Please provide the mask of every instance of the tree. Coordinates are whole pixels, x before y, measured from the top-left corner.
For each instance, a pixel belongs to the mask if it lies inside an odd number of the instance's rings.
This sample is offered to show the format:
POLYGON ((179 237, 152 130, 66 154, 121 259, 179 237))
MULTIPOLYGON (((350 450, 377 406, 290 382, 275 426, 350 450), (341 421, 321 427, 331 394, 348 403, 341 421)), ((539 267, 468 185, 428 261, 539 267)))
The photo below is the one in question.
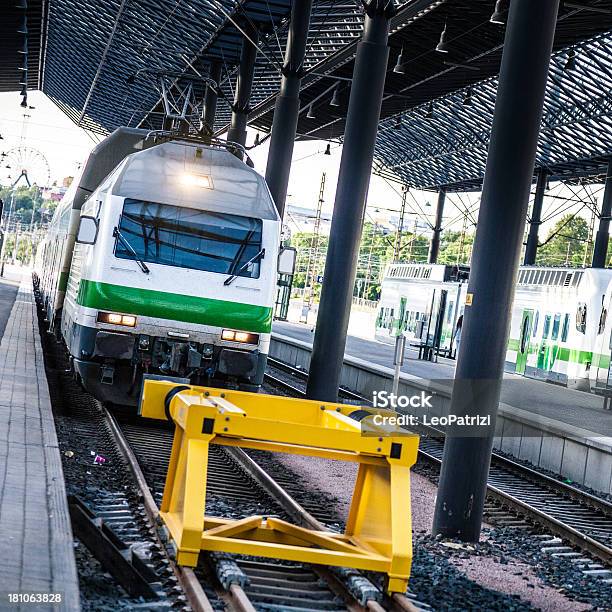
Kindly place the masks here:
POLYGON ((32 210, 35 209, 34 219, 34 223, 40 223, 42 220, 43 200, 39 188, 35 186, 30 187, 24 186, 18 186, 11 195, 11 187, 0 187, 0 197, 4 202, 4 216, 8 215, 8 211, 11 206, 11 199, 14 198, 12 205, 13 212, 12 217, 15 221, 27 225, 32 221, 32 210))
POLYGON ((438 263, 451 265, 462 264, 469 264, 474 240, 474 233, 465 233, 458 231, 447 230, 442 232, 441 239, 440 250, 438 258, 438 263))
POLYGON ((536 263, 540 265, 557 266, 583 266, 585 250, 589 234, 589 227, 586 220, 579 216, 568 214, 560 218, 555 225, 549 232, 545 240, 541 242, 537 252, 536 263))

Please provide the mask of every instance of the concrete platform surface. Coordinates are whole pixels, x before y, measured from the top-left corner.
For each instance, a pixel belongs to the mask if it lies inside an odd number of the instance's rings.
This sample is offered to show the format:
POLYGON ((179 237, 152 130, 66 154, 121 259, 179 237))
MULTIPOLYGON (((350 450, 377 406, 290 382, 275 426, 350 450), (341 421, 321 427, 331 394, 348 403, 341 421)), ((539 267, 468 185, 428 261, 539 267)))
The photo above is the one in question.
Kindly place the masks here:
MULTIPOLYGON (((612 411, 604 410, 602 398, 593 394, 574 390, 521 376, 505 373, 502 389, 501 401, 505 404, 533 414, 551 419, 576 427, 588 430, 602 437, 612 436, 612 411)), ((407 353, 407 358, 402 369, 403 373, 451 387, 454 375, 455 361, 441 358, 438 363, 434 363, 417 359, 417 351, 410 349, 407 353)), ((393 368, 393 357, 394 347, 383 343, 348 335, 345 355, 368 361, 373 365, 393 368)), ((312 345, 314 334, 311 326, 278 321, 273 324, 273 332, 281 334, 312 345)))
MULTIPOLYGON (((79 592, 71 529, 62 469, 44 366, 30 275, 25 271, 0 343, 0 610, 79 610, 79 592), (52 604, 15 603, 13 593, 21 597, 38 594, 58 594, 62 603, 52 604)), ((7 283, 0 284, 0 301, 9 302, 7 283)))
POLYGON ((0 339, 1 339, 14 304, 21 278, 21 269, 11 267, 7 265, 5 268, 5 273, 4 277, 0 277, 0 339))

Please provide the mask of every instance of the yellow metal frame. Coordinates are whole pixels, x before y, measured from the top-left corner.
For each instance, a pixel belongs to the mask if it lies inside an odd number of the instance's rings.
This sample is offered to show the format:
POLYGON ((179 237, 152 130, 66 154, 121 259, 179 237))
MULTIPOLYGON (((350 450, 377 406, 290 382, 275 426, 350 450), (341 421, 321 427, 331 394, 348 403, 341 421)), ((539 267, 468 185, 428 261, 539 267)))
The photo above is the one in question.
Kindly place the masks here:
MULTIPOLYGON (((397 428, 392 430, 380 428, 378 434, 362 435, 360 423, 347 415, 359 409, 354 406, 204 387, 193 386, 174 395, 169 405, 176 428, 160 513, 177 550, 177 563, 196 567, 200 551, 219 551, 384 572, 388 575, 388 592, 405 592, 409 578, 412 556, 410 491, 410 468, 417 460, 418 436, 397 428), (225 445, 357 462, 359 466, 349 513, 344 534, 306 529, 276 518, 256 516, 235 520, 206 516, 206 477, 209 444, 225 445)), ((142 417, 166 420, 164 400, 177 383, 146 380, 140 410, 142 417)), ((369 417, 369 433, 374 428, 369 417)), ((377 410, 372 412, 391 414, 387 411, 377 410)))

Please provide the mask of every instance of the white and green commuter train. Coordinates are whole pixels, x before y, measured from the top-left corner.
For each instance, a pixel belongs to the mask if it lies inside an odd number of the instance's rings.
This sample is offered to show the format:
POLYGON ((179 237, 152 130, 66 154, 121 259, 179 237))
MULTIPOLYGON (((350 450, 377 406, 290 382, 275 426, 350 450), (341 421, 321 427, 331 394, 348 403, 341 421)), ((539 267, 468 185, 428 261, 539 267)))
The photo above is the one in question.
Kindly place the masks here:
POLYGON ((279 263, 288 260, 280 249, 280 220, 264 179, 224 147, 183 140, 154 141, 145 131, 120 128, 96 148, 56 210, 47 235, 38 248, 35 272, 39 295, 50 324, 64 340, 75 376, 89 392, 101 400, 119 404, 137 404, 143 374, 157 374, 193 383, 257 390, 262 383, 269 345, 279 263))
MULTIPOLYGON (((533 267, 522 266, 519 270, 512 311, 512 319, 506 359, 506 371, 590 391, 612 385, 611 359, 612 345, 612 321, 608 321, 608 312, 612 306, 612 270, 533 267)), ((425 344, 446 355, 452 355, 456 327, 465 305, 469 269, 465 267, 423 264, 391 264, 385 272, 376 322, 376 338, 385 342, 393 342, 396 335, 402 332, 412 344, 425 344)))

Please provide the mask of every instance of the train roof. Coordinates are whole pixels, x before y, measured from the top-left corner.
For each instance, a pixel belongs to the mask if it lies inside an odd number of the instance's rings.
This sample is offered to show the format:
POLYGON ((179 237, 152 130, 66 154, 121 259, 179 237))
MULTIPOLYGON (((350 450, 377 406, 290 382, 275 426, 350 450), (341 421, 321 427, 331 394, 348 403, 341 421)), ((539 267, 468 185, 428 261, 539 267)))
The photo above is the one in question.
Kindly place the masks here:
POLYGON ((419 264, 393 263, 388 266, 384 277, 390 279, 430 280, 444 282, 456 282, 468 279, 469 273, 469 266, 460 265, 430 264, 419 264))
POLYGON ((194 208, 278 221, 279 217, 264 178, 224 148, 180 141, 171 141, 162 143, 132 154, 125 159, 113 180, 112 193, 119 196, 153 202, 194 208))
MULTIPOLYGON (((583 282, 602 283, 606 284, 612 281, 612 269, 533 266, 520 266, 517 281, 518 286, 535 288, 547 286, 576 287, 583 282)), ((459 266, 439 264, 419 264, 395 263, 389 265, 385 275, 385 279, 402 280, 422 280, 444 282, 455 282, 468 280, 471 267, 463 265, 459 266)))

